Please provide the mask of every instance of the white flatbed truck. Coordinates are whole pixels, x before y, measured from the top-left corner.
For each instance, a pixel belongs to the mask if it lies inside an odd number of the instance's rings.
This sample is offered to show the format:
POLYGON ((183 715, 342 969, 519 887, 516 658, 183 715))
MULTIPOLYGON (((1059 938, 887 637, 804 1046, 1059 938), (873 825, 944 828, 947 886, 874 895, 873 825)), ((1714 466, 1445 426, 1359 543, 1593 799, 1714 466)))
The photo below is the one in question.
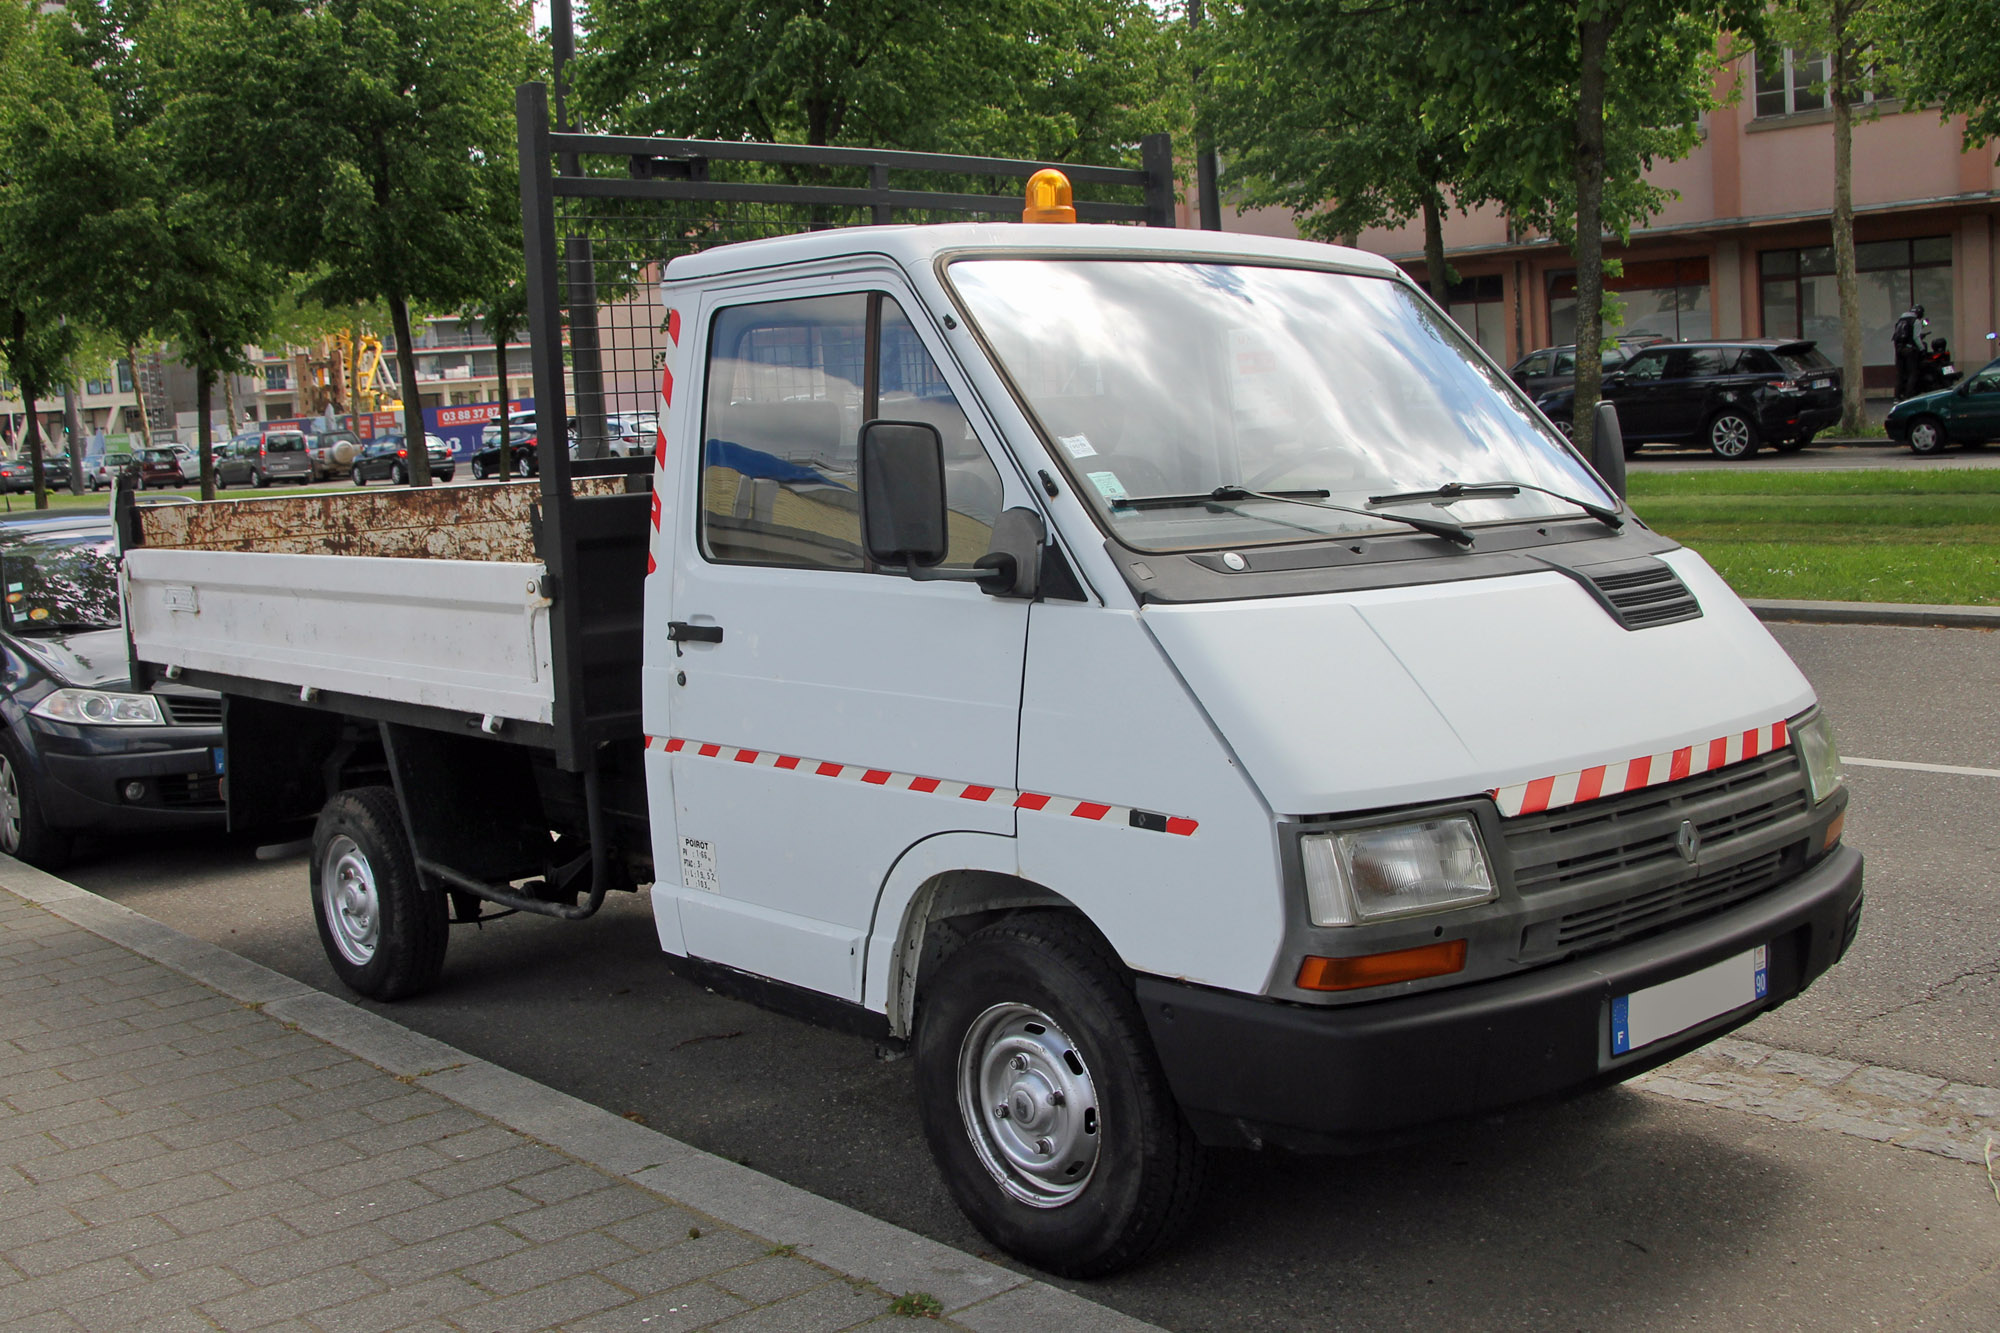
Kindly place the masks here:
POLYGON ((974 224, 826 229, 676 257, 657 287, 665 360, 657 455, 643 464, 545 461, 539 482, 121 509, 129 632, 145 669, 225 693, 231 817, 245 828, 316 813, 310 892, 330 961, 355 991, 395 999, 439 979, 449 926, 499 908, 581 917, 612 891, 648 891, 662 949, 707 983, 908 1048, 935 1161, 967 1216, 1002 1248, 1056 1273, 1103 1274, 1154 1251, 1193 1210, 1209 1144, 1344 1151, 1633 1076, 1794 997, 1842 955, 1859 926, 1862 858, 1840 842, 1846 799, 1826 719, 1794 664, 1700 557, 1653 532, 1397 268, 1373 256, 1319 245, 1155 228, 974 224))

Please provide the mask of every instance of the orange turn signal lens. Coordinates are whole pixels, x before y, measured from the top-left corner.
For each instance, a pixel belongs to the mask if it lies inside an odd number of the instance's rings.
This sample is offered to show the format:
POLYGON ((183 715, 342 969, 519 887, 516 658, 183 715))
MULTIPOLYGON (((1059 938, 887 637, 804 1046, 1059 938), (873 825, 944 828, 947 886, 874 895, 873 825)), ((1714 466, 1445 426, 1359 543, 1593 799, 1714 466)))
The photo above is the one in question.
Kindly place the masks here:
POLYGON ((1303 960, 1295 983, 1302 989, 1321 991, 1344 991, 1457 973, 1464 969, 1468 942, 1458 939, 1395 951, 1344 958, 1308 956, 1303 960))
POLYGON ((1022 221, 1028 223, 1074 223, 1076 219, 1071 183, 1062 171, 1046 168, 1033 173, 1027 184, 1022 221))
POLYGON ((1822 851, 1829 851, 1840 842, 1844 827, 1845 811, 1843 808, 1833 819, 1830 823, 1823 838, 1822 851))

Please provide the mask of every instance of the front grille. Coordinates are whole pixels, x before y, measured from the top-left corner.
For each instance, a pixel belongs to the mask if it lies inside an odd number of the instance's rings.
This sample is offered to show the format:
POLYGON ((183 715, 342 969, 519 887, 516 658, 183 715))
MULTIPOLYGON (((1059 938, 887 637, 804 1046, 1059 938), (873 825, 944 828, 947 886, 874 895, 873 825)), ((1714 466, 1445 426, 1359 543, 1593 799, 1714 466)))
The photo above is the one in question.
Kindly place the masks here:
POLYGON ((1778 884, 1794 872, 1810 815, 1810 801, 1796 752, 1788 745, 1769 754, 1695 777, 1504 822, 1504 836, 1517 891, 1528 906, 1529 920, 1522 933, 1523 959, 1603 947, 1630 940, 1739 903, 1778 884), (1699 870, 1682 859, 1675 844, 1683 821, 1692 822, 1700 835, 1699 870))
POLYGON ((194 774, 190 775, 165 775, 154 779, 161 804, 175 807, 220 806, 223 801, 220 776, 194 774))
POLYGON ((1702 614, 1698 601, 1669 565, 1649 558, 1638 568, 1619 568, 1616 572, 1594 573, 1587 569, 1580 571, 1589 581, 1624 628, 1634 630, 1699 618, 1702 614))
POLYGON ((215 726, 222 722, 222 701, 220 696, 168 695, 156 695, 165 710, 169 722, 176 725, 215 726))

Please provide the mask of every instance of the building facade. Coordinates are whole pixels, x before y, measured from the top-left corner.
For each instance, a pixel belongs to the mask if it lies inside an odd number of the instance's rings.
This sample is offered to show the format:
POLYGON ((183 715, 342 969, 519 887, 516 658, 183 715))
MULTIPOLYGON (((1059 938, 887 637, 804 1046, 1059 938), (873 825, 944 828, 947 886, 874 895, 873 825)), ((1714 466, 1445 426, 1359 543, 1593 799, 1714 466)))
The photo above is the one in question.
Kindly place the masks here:
MULTIPOLYGON (((1811 338, 1837 363, 1843 354, 1831 246, 1834 175, 1832 115, 1823 90, 1824 60, 1788 51, 1767 61, 1745 56, 1724 67, 1717 92, 1741 96, 1707 116, 1703 143, 1686 160, 1656 166, 1649 178, 1677 195, 1624 245, 1606 245, 1606 257, 1622 260, 1624 275, 1606 281, 1622 302, 1625 332, 1657 332, 1676 339, 1759 337, 1811 338)), ((1933 333, 1948 337, 1959 362, 1980 365, 1996 353, 1985 335, 2000 329, 1995 290, 1999 186, 1992 148, 1963 152, 1960 120, 1945 121, 1934 109, 1872 101, 1855 108, 1852 174, 1863 329, 1864 381, 1872 395, 1893 390, 1892 324, 1913 301, 1925 304, 1933 333)), ((1567 250, 1544 237, 1520 235, 1497 209, 1484 208, 1450 216, 1444 229, 1449 260, 1457 274, 1449 309, 1463 328, 1505 365, 1531 350, 1574 341, 1576 272, 1567 250)), ((1363 233, 1358 243, 1425 277, 1420 223, 1363 233)), ((1290 217, 1276 212, 1224 217, 1227 229, 1291 235, 1290 217)))

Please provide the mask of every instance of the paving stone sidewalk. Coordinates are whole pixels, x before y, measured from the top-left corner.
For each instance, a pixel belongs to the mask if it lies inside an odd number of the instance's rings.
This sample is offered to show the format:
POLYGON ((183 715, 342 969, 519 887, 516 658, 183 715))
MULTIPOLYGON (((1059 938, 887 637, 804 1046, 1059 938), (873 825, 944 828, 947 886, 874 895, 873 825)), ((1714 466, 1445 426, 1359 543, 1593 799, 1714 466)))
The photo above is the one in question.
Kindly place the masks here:
POLYGON ((0 1330, 462 1330, 764 1330, 799 1333, 864 1326, 1139 1333, 1150 1326, 723 1161, 426 1039, 0 857, 0 1330), (892 1308, 897 1297, 942 1320, 916 1322, 892 1308), (218 976, 231 995, 188 974, 218 976))

